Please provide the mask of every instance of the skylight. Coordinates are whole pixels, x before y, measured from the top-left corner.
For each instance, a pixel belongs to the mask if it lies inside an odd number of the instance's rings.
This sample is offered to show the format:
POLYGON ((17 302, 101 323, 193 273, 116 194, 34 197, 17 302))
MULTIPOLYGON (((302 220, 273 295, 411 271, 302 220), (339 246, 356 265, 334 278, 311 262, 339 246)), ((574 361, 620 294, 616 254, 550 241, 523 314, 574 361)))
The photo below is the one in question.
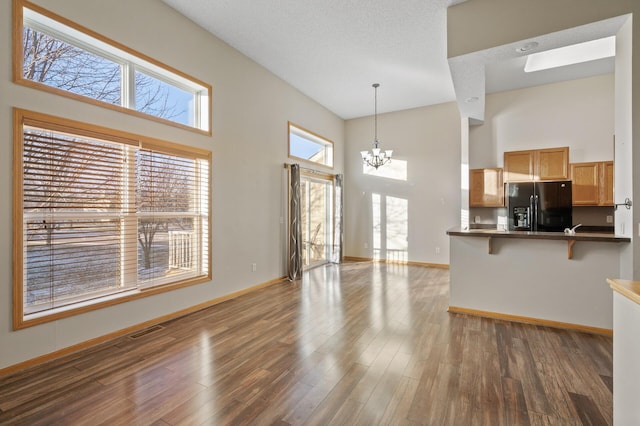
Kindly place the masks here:
POLYGON ((528 56, 524 70, 526 72, 532 72, 585 62, 615 56, 615 36, 611 36, 605 38, 589 41, 546 51, 532 54, 528 56))

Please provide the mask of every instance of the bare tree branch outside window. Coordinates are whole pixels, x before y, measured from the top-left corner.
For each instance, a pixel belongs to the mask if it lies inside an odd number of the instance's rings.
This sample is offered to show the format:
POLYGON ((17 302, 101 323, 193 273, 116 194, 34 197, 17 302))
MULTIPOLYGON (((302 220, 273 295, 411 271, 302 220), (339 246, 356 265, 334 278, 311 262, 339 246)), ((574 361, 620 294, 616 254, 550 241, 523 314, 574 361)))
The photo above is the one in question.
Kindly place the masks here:
MULTIPOLYGON (((122 105, 123 66, 113 61, 25 26, 23 33, 23 78, 73 93, 116 105, 122 105)), ((153 116, 192 125, 193 115, 188 106, 193 97, 192 93, 179 89, 141 72, 135 71, 135 109, 153 116)))
POLYGON ((152 212, 157 214, 158 218, 141 218, 138 222, 138 240, 142 250, 145 269, 150 269, 152 265, 154 241, 157 232, 167 232, 171 229, 188 230, 193 230, 193 222, 191 218, 163 218, 162 213, 170 213, 189 212, 191 208, 191 200, 195 185, 193 163, 192 161, 179 160, 174 157, 162 154, 145 151, 139 151, 137 158, 136 195, 138 212, 145 213, 152 212))
POLYGON ((121 66, 118 64, 56 39, 45 34, 25 27, 23 35, 23 50, 24 54, 23 65, 23 76, 27 79, 94 99, 117 105, 121 105, 121 66))
MULTIPOLYGON (((121 246, 120 241, 122 229, 120 219, 112 217, 102 219, 100 212, 121 212, 126 215, 136 212, 124 212, 124 194, 128 179, 124 175, 127 156, 117 145, 41 130, 25 131, 23 159, 24 163, 23 178, 24 211, 32 215, 25 223, 30 277, 27 281, 27 305, 63 297, 74 297, 86 292, 97 291, 119 285, 121 246), (68 250, 77 250, 77 259, 85 258, 82 262, 66 263, 69 256, 74 257, 68 250), (83 235, 98 239, 98 243, 90 246, 82 241, 83 235)), ((190 209, 195 186, 194 161, 156 153, 137 151, 135 185, 136 209, 140 214, 137 228, 139 281, 169 273, 169 231, 194 231, 194 218, 190 209)), ((122 93, 129 93, 123 86, 125 68, 137 65, 116 62, 108 57, 59 39, 25 25, 23 29, 23 78, 110 104, 133 108, 123 104, 122 93)), ((180 88, 135 68, 134 94, 135 109, 150 115, 194 126, 193 112, 194 93, 180 88)))
POLYGON ((122 165, 124 158, 122 150, 110 144, 90 143, 68 135, 36 129, 25 129, 23 148, 23 210, 30 216, 25 223, 27 247, 27 268, 26 305, 46 303, 62 298, 118 287, 120 283, 119 262, 120 251, 119 236, 119 219, 103 219, 101 213, 118 212, 122 209, 122 189, 118 182, 122 181, 122 165), (98 213, 91 217, 78 215, 89 211, 98 213), (91 235, 94 244, 83 240, 86 235, 91 235), (88 280, 89 274, 96 278, 88 280))
POLYGON ((125 261, 134 268, 137 263, 138 282, 145 282, 172 274, 172 267, 189 271, 197 265, 191 260, 192 238, 197 228, 194 204, 198 191, 196 160, 173 155, 137 149, 133 160, 122 145, 73 136, 53 131, 25 128, 23 146, 23 210, 28 216, 25 222, 27 249, 26 307, 31 307, 119 287, 124 273, 121 266, 121 256, 127 255, 122 243, 125 216, 137 221, 136 229, 128 228, 136 234, 139 248, 137 256, 125 261), (170 258, 171 232, 179 232, 184 238, 181 242, 184 263, 179 266, 171 266, 170 258), (128 161, 134 161, 135 176, 129 177, 125 166, 128 161), (126 187, 129 182, 136 184, 130 188, 134 196, 129 198, 126 187))

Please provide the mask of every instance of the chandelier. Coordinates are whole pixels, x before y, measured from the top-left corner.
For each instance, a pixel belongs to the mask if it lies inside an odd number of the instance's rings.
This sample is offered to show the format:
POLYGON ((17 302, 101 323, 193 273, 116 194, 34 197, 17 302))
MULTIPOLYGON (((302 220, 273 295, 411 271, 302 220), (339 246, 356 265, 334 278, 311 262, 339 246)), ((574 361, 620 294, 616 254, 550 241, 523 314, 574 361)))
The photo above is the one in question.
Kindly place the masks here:
POLYGON ((375 91, 374 100, 374 136, 373 147, 371 151, 361 151, 362 158, 364 163, 376 169, 385 164, 390 163, 393 151, 391 150, 384 150, 379 149, 380 143, 377 136, 377 89, 381 84, 376 83, 372 85, 375 91))

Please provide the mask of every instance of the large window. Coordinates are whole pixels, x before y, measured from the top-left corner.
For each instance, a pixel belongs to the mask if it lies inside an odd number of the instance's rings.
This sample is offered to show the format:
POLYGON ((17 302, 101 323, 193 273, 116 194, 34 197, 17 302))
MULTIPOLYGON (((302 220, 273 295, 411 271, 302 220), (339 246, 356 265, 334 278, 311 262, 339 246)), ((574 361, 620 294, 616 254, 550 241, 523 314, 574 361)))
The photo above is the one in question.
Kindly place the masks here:
POLYGON ((20 328, 102 306, 210 279, 209 214, 209 198, 210 152, 17 109, 14 113, 15 124, 14 159, 14 219, 14 328, 20 328))
POLYGON ((182 127, 210 133, 210 107, 211 87, 149 58, 28 2, 20 0, 13 0, 17 18, 14 45, 15 53, 14 78, 16 82, 78 99, 121 110, 182 127))
POLYGON ((289 122, 289 157, 311 163, 315 163, 333 168, 333 142, 289 122))

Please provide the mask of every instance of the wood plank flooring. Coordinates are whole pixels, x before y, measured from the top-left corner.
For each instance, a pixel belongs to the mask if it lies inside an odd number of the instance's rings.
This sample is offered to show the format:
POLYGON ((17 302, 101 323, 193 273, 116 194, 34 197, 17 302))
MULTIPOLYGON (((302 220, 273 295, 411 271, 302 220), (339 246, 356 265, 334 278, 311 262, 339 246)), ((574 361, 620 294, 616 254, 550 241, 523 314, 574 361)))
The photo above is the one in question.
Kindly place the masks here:
POLYGON ((53 424, 121 425, 138 424, 171 425, 213 424, 342 425, 612 425, 612 339, 608 337, 448 313, 448 270, 366 262, 356 262, 317 268, 306 273, 302 282, 276 284, 131 336, 123 337, 35 368, 0 378, 0 424, 48 425, 53 424))

